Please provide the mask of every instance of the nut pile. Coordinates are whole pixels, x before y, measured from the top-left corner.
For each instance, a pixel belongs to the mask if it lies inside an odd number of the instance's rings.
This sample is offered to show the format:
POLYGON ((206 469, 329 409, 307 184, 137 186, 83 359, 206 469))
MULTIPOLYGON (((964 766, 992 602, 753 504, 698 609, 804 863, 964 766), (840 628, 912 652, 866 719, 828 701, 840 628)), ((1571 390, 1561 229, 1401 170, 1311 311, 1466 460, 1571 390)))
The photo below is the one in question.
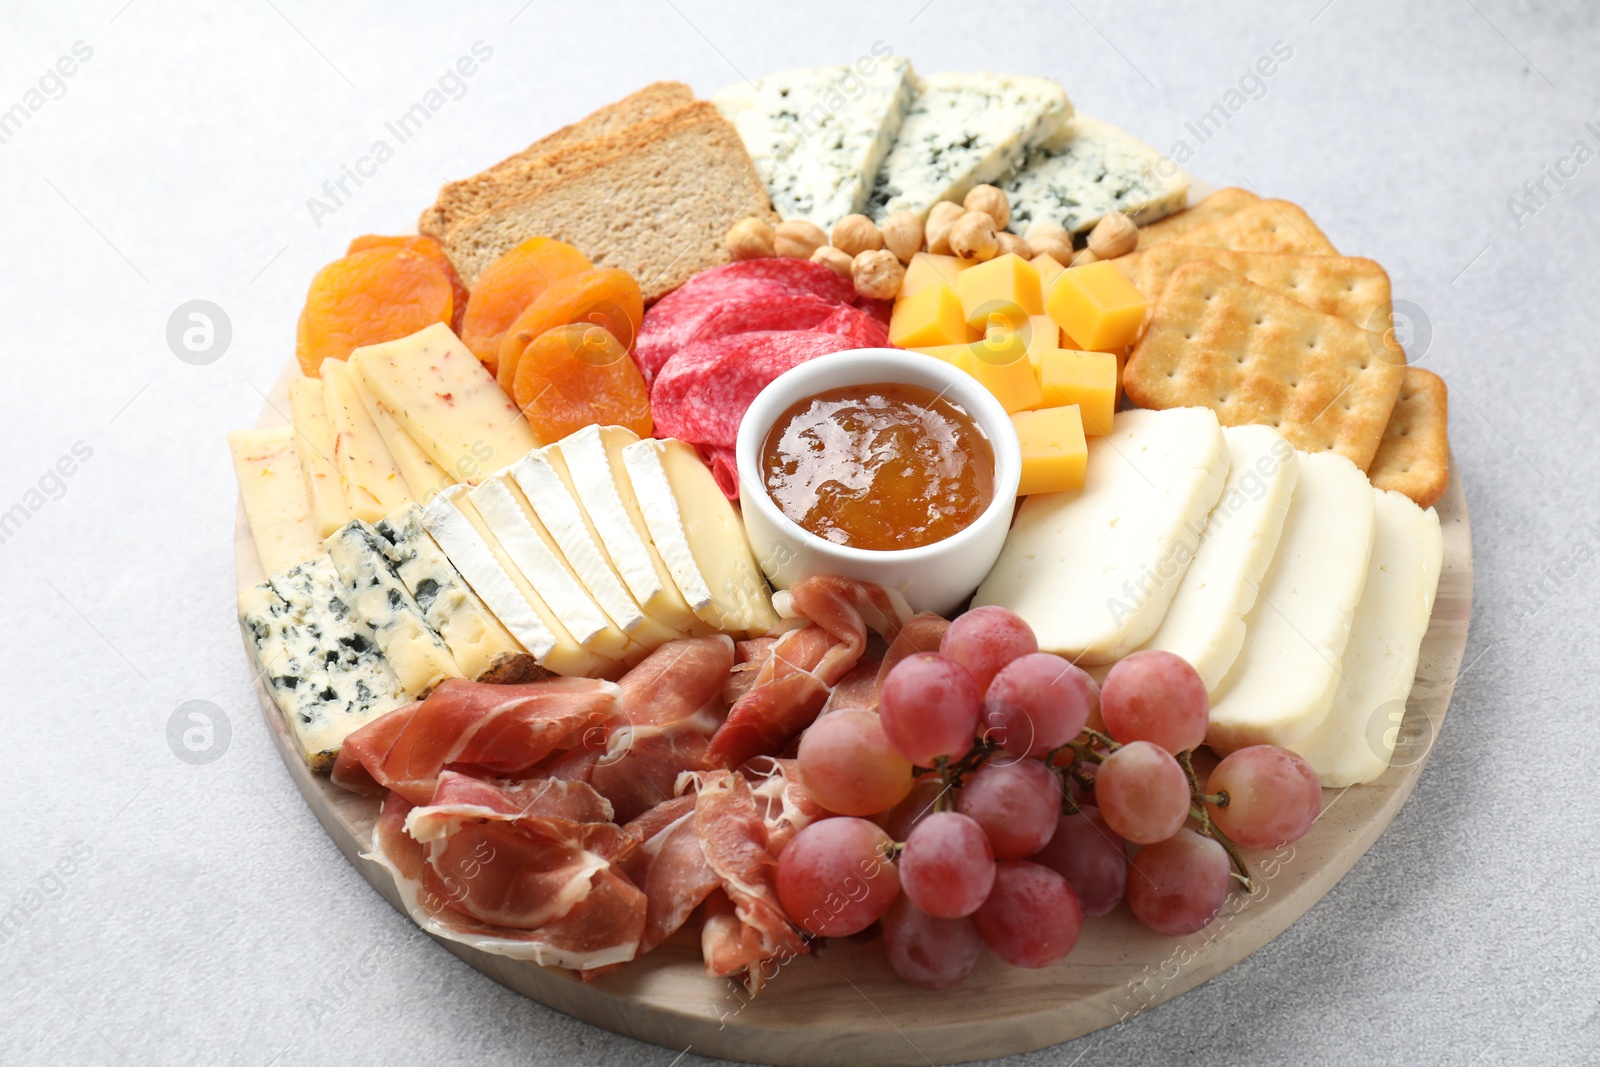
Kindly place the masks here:
POLYGON ((979 185, 968 192, 962 203, 944 201, 934 204, 925 221, 910 210, 893 213, 880 226, 864 215, 854 213, 837 221, 831 235, 809 222, 791 219, 773 227, 759 218, 746 218, 731 228, 726 237, 726 248, 733 260, 773 257, 807 258, 824 264, 852 280, 859 295, 888 301, 897 295, 912 257, 919 252, 955 256, 965 261, 980 262, 1011 253, 1028 260, 1045 253, 1067 267, 1125 255, 1138 247, 1137 227, 1129 217, 1116 211, 1102 218, 1088 235, 1086 247, 1075 251, 1071 233, 1052 223, 1034 223, 1026 238, 1007 230, 1011 220, 1010 202, 1004 191, 992 185, 979 185))

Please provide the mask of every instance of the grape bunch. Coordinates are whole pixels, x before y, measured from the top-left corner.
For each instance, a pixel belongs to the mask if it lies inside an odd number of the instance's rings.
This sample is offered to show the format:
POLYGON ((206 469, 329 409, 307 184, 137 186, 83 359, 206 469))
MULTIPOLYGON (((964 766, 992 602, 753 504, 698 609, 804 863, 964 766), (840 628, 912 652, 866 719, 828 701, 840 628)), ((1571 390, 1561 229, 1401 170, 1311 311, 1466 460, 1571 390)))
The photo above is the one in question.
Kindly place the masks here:
POLYGON ((878 709, 846 708, 823 715, 803 734, 797 751, 801 777, 816 802, 833 815, 803 828, 778 858, 777 887, 783 908, 808 934, 830 937, 858 934, 881 920, 888 962, 904 980, 933 989, 949 988, 971 973, 985 948, 1015 967, 1047 967, 1071 953, 1085 920, 1105 915, 1124 900, 1144 926, 1177 937, 1202 929, 1220 912, 1236 877, 1250 886, 1239 848, 1271 848, 1300 838, 1320 812, 1320 786, 1303 758, 1272 745, 1251 746, 1222 758, 1201 790, 1191 758, 1206 736, 1210 706, 1204 684, 1186 660, 1163 651, 1138 651, 1112 667, 1102 687, 1072 662, 1041 651, 1027 622, 1002 607, 979 607, 956 618, 935 653, 915 653, 896 664, 882 683, 878 709))

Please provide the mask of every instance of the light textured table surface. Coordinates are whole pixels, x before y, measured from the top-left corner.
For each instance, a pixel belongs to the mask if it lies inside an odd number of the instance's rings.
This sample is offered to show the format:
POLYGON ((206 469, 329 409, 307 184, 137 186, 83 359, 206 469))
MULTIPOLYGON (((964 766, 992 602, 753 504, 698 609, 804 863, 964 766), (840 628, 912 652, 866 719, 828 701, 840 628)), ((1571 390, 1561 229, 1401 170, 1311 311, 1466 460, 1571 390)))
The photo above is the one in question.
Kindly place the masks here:
POLYGON ((1416 793, 1387 834, 1323 903, 1257 955, 1166 1007, 1016 1064, 1273 1063, 1600 1063, 1599 704, 1595 679, 1600 508, 1595 505, 1600 393, 1594 337, 1600 254, 1600 7, 1485 0, 1304 0, 1224 6, 899 0, 806 5, 809 13, 759 16, 752 6, 679 0, 632 4, 311 3, 307 1, 7 4, 0 33, 0 109, 27 109, 0 141, 5 381, 0 391, 0 584, 9 605, 1 648, 7 826, 0 854, 0 1063, 242 1063, 694 1064, 697 1058, 596 1031, 509 993, 458 962, 380 901, 321 834, 269 746, 234 623, 231 541, 236 491, 222 435, 251 422, 292 347, 293 323, 311 274, 361 232, 406 232, 442 180, 462 176, 652 79, 681 78, 705 94, 745 75, 855 59, 881 40, 925 71, 992 68, 1060 77, 1079 106, 1187 159, 1194 173, 1302 203, 1344 252, 1381 260, 1412 323, 1411 356, 1451 385, 1451 433, 1475 528, 1477 608, 1456 704, 1416 793), (195 298, 216 303, 232 325, 228 350, 206 366, 181 363, 166 341, 173 310, 195 298), (231 730, 221 759, 198 767, 175 758, 167 724, 192 699, 220 707, 231 730), (480 41, 493 53, 403 145, 386 129, 480 41), (372 175, 332 204, 322 186, 358 163, 372 175), (1275 46, 1290 53, 1269 79, 1240 81, 1275 46), (46 73, 75 50, 91 53, 60 81, 46 73), (381 138, 395 149, 380 165, 360 164, 381 138))

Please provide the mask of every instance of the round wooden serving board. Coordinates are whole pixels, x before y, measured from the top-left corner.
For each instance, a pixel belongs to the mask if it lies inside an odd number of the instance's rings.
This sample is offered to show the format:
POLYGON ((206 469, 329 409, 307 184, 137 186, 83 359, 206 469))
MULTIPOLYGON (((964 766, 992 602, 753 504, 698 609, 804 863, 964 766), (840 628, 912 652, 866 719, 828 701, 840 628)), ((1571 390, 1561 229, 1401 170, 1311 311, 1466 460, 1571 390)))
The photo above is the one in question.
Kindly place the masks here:
MULTIPOLYGON (((987 954, 971 977, 950 991, 932 992, 904 983, 887 967, 879 940, 830 942, 820 953, 788 962, 756 999, 733 982, 705 975, 696 934, 681 933, 653 952, 604 978, 586 984, 572 972, 547 969, 440 940, 441 945, 477 970, 534 1000, 593 1025, 670 1048, 750 1062, 802 1065, 955 1063, 1032 1051, 1094 1032, 1194 988, 1266 944, 1318 902, 1384 832, 1413 790, 1446 715, 1465 648, 1472 598, 1471 540, 1466 498, 1452 460, 1452 483, 1437 508, 1443 526, 1444 562, 1437 597, 1392 767, 1374 784, 1324 792, 1324 812, 1305 838, 1276 852, 1246 853, 1260 886, 1250 899, 1236 891, 1219 917, 1202 932, 1177 940, 1152 933, 1135 920, 1124 903, 1106 917, 1087 922, 1075 951, 1062 963, 1043 970, 1015 969, 987 954)), ((377 892, 402 912, 394 885, 384 869, 360 855, 368 849, 379 802, 346 792, 307 770, 294 748, 281 714, 258 679, 261 710, 289 774, 326 832, 377 892)), ((241 588, 264 577, 240 506, 235 535, 236 568, 241 588)), ((275 389, 257 425, 283 424, 290 367, 275 389)))

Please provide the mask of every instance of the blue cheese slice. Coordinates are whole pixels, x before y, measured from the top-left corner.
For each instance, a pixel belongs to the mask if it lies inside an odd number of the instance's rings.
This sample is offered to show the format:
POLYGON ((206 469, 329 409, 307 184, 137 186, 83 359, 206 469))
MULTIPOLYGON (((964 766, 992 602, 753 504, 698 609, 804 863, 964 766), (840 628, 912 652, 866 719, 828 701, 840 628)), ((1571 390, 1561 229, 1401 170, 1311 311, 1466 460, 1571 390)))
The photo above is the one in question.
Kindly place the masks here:
POLYGON ((713 103, 736 128, 761 176, 775 209, 786 219, 804 219, 829 231, 840 218, 863 210, 873 186, 873 181, 915 98, 915 76, 909 61, 893 55, 881 63, 868 56, 857 64, 787 71, 731 86, 713 96, 713 103))
POLYGON ((1018 171, 1000 185, 1011 201, 1011 230, 1024 236, 1034 223, 1052 223, 1077 234, 1088 230, 1110 212, 1123 212, 1142 226, 1185 208, 1189 185, 1187 176, 1176 164, 1149 145, 1107 123, 1079 113, 1070 120, 1060 134, 1030 151, 1018 171))
POLYGON ((896 139, 877 174, 866 212, 877 222, 897 211, 909 210, 925 217, 932 205, 941 200, 960 201, 975 185, 998 182, 1022 165, 1031 150, 1058 134, 1073 112, 1065 90, 1052 79, 987 73, 946 73, 924 78, 896 139))

